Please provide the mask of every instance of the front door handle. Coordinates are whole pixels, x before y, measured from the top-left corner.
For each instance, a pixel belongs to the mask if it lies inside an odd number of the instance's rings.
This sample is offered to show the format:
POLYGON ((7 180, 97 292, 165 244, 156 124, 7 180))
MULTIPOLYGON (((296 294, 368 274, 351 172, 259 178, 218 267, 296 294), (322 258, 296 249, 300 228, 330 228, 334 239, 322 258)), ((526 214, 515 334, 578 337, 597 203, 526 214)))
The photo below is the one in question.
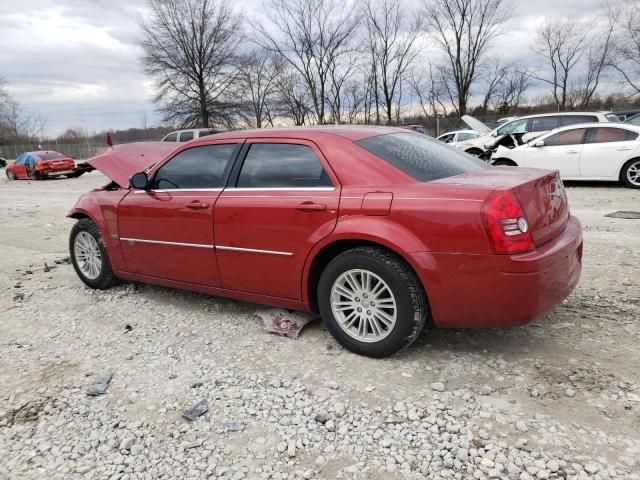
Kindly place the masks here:
POLYGON ((620 151, 627 151, 632 150, 632 147, 621 147, 616 150, 620 151))
POLYGON ((567 154, 576 154, 580 152, 573 150, 565 152, 567 154))
POLYGON ((209 208, 209 203, 203 202, 196 200, 191 202, 186 205, 186 208, 193 209, 205 209, 209 208))
POLYGON ((309 201, 306 201, 296 206, 296 209, 302 211, 323 211, 327 209, 327 205, 325 204, 320 204, 309 201))

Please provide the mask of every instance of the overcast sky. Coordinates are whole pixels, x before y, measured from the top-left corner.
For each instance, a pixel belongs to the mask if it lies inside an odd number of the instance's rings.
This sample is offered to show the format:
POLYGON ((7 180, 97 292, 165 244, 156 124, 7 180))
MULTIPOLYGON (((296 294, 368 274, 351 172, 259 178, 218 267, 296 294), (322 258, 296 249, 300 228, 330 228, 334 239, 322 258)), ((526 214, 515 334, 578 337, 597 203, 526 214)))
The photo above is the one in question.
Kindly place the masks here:
MULTIPOLYGON (((145 0, 0 0, 0 74, 8 81, 10 93, 26 108, 47 118, 47 130, 50 135, 57 135, 69 127, 82 126, 91 132, 95 131, 142 126, 145 121, 150 125, 159 122, 152 99, 153 83, 141 70, 140 60, 141 53, 137 43, 139 32, 138 24, 145 16, 145 0)), ((537 25, 548 15, 561 16, 592 14, 602 4, 602 0, 513 0, 515 11, 508 33, 495 42, 493 53, 505 59, 514 59, 531 55, 529 47, 537 25)), ((262 0, 236 0, 232 3, 249 15, 256 15, 262 0)))

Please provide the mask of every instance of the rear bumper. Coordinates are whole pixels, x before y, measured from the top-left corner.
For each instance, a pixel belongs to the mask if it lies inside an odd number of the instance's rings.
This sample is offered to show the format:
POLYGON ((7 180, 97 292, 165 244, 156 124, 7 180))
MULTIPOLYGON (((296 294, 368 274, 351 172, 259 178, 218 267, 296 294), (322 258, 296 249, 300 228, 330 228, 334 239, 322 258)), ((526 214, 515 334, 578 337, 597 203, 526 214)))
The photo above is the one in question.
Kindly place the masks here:
MULTIPOLYGON (((480 328, 520 326, 527 323, 549 311, 564 300, 577 285, 581 271, 583 243, 581 225, 575 217, 571 217, 562 234, 531 252, 517 255, 475 255, 430 253, 435 270, 419 272, 429 298, 434 323, 440 327, 480 328)), ((426 264, 424 260, 416 259, 418 264, 426 264)))

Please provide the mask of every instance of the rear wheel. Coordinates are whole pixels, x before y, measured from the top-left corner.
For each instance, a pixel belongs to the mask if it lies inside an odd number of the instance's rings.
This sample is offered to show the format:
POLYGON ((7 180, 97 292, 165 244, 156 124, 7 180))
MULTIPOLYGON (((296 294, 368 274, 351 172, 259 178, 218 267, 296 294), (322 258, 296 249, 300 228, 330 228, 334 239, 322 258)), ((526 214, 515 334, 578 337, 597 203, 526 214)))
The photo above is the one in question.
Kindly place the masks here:
POLYGON ((426 322, 428 313, 427 300, 420 281, 410 267, 398 256, 384 249, 375 247, 359 247, 340 254, 327 265, 321 276, 318 288, 319 308, 328 330, 341 345, 357 354, 378 358, 394 354, 406 348, 418 337, 426 322))
POLYGON ((117 279, 112 271, 107 251, 101 234, 94 222, 89 219, 81 219, 74 226, 71 231, 69 243, 70 254, 73 266, 77 274, 84 283, 88 286, 95 289, 106 289, 117 283, 117 279))
POLYGON ((7 170, 9 171, 6 171, 6 175, 9 181, 17 180, 16 179, 17 177, 15 172, 11 170, 7 170))
POLYGON ((621 171, 621 179, 626 186, 633 188, 640 188, 640 158, 636 158, 629 161, 624 165, 621 171))

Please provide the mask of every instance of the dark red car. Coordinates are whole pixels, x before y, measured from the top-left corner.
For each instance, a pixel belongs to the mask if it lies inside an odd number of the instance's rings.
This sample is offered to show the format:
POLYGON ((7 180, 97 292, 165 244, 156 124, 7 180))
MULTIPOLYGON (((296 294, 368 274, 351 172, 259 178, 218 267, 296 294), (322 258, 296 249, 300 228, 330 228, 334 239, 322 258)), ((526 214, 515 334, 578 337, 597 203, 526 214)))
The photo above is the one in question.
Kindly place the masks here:
POLYGON ((169 152, 167 143, 119 145, 88 162, 112 178, 113 183, 82 196, 68 215, 78 220, 70 234, 70 252, 77 274, 89 287, 105 289, 120 279, 141 281, 293 309, 319 312, 332 335, 349 350, 378 358, 400 351, 416 340, 427 320, 440 327, 507 327, 525 324, 559 304, 574 288, 581 272, 582 238, 580 222, 569 214, 566 196, 557 172, 511 167, 494 167, 424 135, 388 127, 311 127, 228 132, 187 143, 169 152))
POLYGON ((7 166, 5 172, 9 180, 22 179, 33 179, 38 180, 51 177, 72 175, 75 167, 75 163, 73 159, 61 153, 53 151, 35 151, 33 152, 26 152, 17 157, 14 163, 7 166))

